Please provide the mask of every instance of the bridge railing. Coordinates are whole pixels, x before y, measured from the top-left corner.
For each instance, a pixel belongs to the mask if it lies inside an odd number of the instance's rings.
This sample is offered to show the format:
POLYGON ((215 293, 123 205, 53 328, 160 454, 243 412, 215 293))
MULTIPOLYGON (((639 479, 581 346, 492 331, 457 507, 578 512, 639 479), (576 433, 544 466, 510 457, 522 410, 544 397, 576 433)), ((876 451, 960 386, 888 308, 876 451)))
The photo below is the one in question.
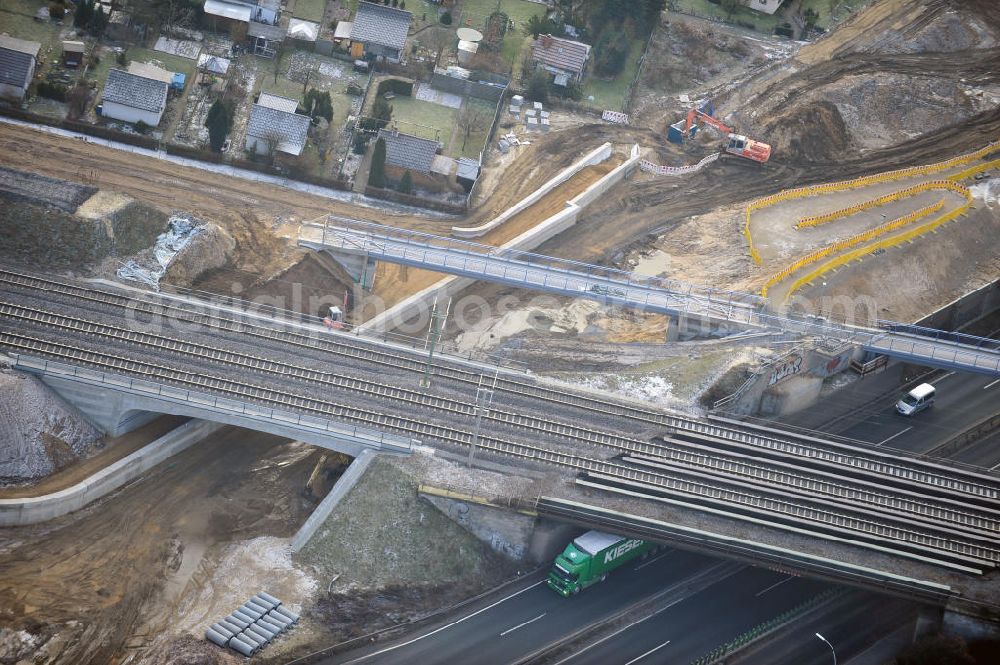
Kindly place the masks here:
POLYGON ((632 272, 566 259, 562 259, 515 249, 506 249, 424 232, 398 228, 331 215, 327 217, 322 229, 322 244, 357 251, 386 251, 387 247, 371 236, 381 236, 412 247, 413 251, 425 251, 430 248, 444 250, 471 258, 519 264, 521 268, 535 266, 584 275, 598 283, 614 283, 618 286, 668 292, 689 297, 703 298, 715 304, 727 304, 743 307, 759 307, 766 302, 764 298, 753 294, 701 286, 653 276, 640 275, 632 272))
POLYGON ((349 440, 379 449, 392 449, 398 451, 410 451, 413 440, 370 429, 241 401, 228 399, 207 393, 72 365, 56 361, 18 354, 11 354, 15 359, 14 368, 36 374, 54 375, 94 385, 99 385, 120 391, 125 391, 174 403, 183 403, 198 408, 247 418, 253 420, 298 428, 349 440))

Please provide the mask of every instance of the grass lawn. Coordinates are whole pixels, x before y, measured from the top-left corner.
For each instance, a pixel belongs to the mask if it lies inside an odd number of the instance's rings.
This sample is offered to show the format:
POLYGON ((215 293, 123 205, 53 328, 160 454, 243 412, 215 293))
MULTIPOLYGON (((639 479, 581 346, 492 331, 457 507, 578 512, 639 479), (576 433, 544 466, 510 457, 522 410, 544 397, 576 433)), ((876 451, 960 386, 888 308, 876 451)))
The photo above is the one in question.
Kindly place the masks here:
MULTIPOLYGON (((520 52, 523 44, 528 39, 523 30, 531 16, 544 14, 546 10, 545 5, 523 0, 500 0, 501 11, 505 12, 515 24, 515 28, 506 33, 502 49, 503 58, 508 62, 517 62, 517 56, 520 52)), ((486 19, 496 8, 498 0, 463 0, 462 5, 461 24, 454 27, 472 27, 482 32, 485 28, 486 19)))
POLYGON ((817 26, 828 29, 845 19, 868 2, 867 0, 826 0, 802 0, 801 5, 802 10, 810 8, 818 13, 817 26))
POLYGON ((603 80, 594 76, 592 72, 584 79, 583 94, 583 102, 596 108, 619 111, 624 109, 625 103, 625 96, 629 86, 636 76, 645 40, 639 39, 632 39, 630 45, 629 53, 624 69, 614 78, 610 80, 603 80), (588 99, 589 95, 595 97, 592 102, 588 99))
POLYGON ((399 131, 423 138, 439 140, 448 147, 458 110, 404 96, 397 96, 390 102, 393 108, 391 126, 394 122, 399 131))
POLYGON ((464 130, 460 129, 456 132, 454 144, 445 152, 451 157, 466 157, 478 159, 480 152, 484 150, 485 145, 496 109, 495 105, 486 101, 473 98, 466 98, 466 104, 481 109, 488 119, 483 129, 471 132, 465 141, 464 130))
POLYGON ((51 56, 56 59, 61 53, 61 47, 59 43, 59 31, 63 26, 72 27, 72 14, 67 14, 62 24, 51 21, 45 22, 38 22, 33 19, 35 13, 42 4, 25 0, 1 0, 0 5, 0 31, 20 39, 36 41, 43 45, 38 56, 46 58, 46 46, 56 47, 51 56))
POLYGON ((325 11, 327 0, 296 0, 293 16, 300 19, 320 23, 322 23, 325 11))
POLYGON ((768 34, 773 34, 774 27, 785 20, 778 17, 769 15, 741 6, 733 13, 731 18, 721 6, 705 0, 674 0, 674 4, 679 11, 693 14, 697 16, 718 18, 728 23, 745 27, 753 26, 756 31, 768 34))

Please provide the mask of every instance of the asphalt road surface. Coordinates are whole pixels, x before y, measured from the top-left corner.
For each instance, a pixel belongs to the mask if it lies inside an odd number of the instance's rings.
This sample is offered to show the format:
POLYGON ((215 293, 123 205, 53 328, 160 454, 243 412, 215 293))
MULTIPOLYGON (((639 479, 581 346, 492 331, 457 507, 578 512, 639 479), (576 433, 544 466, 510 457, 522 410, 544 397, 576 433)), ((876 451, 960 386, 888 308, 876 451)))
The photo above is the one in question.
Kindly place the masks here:
MULTIPOLYGON (((485 599, 461 616, 402 638, 395 644, 380 645, 327 659, 324 663, 428 664, 449 663, 504 664, 525 656, 587 625, 598 623, 637 601, 647 598, 719 563, 715 560, 689 552, 671 549, 649 560, 630 562, 604 582, 566 600, 551 590, 540 580, 510 591, 502 597, 485 599)), ((667 598, 666 607, 642 620, 623 627, 600 642, 558 662, 571 663, 651 663, 666 662, 656 654, 669 654, 669 662, 685 663, 759 623, 789 609, 818 593, 828 585, 761 569, 748 568, 713 583, 701 591, 667 598)))
POLYGON ((788 610, 815 596, 830 585, 758 568, 748 568, 735 575, 715 584, 696 595, 683 599, 648 617, 625 627, 605 640, 558 661, 554 665, 606 665, 613 662, 622 665, 650 665, 660 663, 689 663, 709 651, 759 624, 788 610))

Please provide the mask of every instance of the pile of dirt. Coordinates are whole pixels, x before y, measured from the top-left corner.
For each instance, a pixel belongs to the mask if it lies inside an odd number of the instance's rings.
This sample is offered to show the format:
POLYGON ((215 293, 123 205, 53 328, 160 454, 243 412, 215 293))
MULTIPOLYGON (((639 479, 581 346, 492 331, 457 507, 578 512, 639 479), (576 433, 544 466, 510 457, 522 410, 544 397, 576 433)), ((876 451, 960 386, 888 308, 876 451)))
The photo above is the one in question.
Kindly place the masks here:
POLYGON ((125 256, 150 245, 166 224, 166 215, 123 194, 100 191, 91 186, 5 168, 0 170, 0 256, 11 262, 36 268, 78 268, 94 264, 108 257, 125 256))
POLYGON ((36 377, 0 368, 0 484, 6 485, 23 483, 46 476, 98 451, 104 445, 100 433, 73 408, 56 395, 36 377))
POLYGON ((236 246, 235 240, 222 228, 214 223, 209 223, 201 227, 184 248, 175 258, 163 278, 171 284, 188 288, 203 274, 228 264, 236 246))

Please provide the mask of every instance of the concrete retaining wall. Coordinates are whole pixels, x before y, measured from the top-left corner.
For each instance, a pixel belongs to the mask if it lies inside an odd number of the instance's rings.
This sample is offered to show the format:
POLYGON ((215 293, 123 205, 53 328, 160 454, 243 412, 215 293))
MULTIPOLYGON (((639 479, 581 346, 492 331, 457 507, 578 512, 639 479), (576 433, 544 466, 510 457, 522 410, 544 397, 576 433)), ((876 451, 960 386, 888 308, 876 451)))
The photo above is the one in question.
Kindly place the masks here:
POLYGON ((459 238, 476 238, 484 235, 537 202, 546 195, 587 166, 598 164, 608 159, 612 153, 612 143, 604 143, 562 171, 528 196, 487 223, 476 227, 452 227, 452 234, 459 238))
POLYGON ((961 297, 930 315, 916 322, 919 325, 940 330, 959 330, 964 326, 1000 308, 1000 279, 999 279, 961 297))
POLYGON ((141 449, 105 468, 78 484, 66 489, 43 496, 0 500, 0 527, 21 526, 39 523, 73 512, 106 495, 138 477, 161 462, 191 446, 219 429, 222 425, 208 421, 192 420, 168 433, 141 449))
MULTIPOLYGON (((503 245, 501 249, 531 250, 574 225, 583 208, 633 172, 639 161, 639 149, 636 144, 631 151, 630 158, 568 202, 566 208, 551 216, 536 226, 503 245)), ((400 302, 396 305, 359 326, 360 331, 383 331, 390 330, 424 311, 428 311, 434 299, 451 297, 475 282, 475 278, 449 276, 400 302)), ((583 159, 596 158, 599 154, 595 151, 583 159)))
POLYGON ((353 461, 331 490, 293 537, 290 544, 292 552, 297 552, 308 543, 317 530, 326 520, 334 509, 340 502, 353 488, 365 473, 377 454, 369 450, 365 450, 353 461))

